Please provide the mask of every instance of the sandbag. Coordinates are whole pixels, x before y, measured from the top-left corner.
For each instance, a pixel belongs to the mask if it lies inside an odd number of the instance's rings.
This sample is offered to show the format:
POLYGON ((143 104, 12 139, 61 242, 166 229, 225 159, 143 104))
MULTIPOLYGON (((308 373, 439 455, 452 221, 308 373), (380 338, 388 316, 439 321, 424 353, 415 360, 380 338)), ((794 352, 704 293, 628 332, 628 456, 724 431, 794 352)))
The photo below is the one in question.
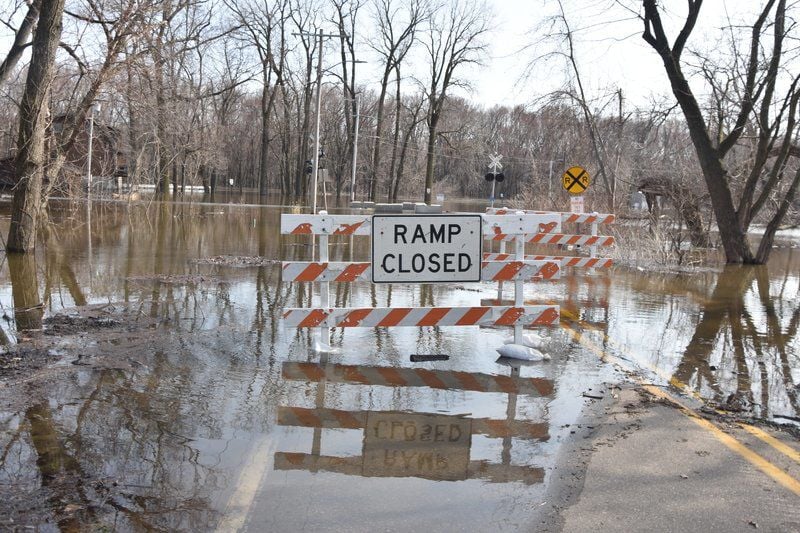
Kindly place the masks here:
POLYGON ((496 350, 501 356, 516 359, 528 361, 548 361, 551 359, 549 355, 542 352, 534 348, 517 344, 506 344, 496 350))

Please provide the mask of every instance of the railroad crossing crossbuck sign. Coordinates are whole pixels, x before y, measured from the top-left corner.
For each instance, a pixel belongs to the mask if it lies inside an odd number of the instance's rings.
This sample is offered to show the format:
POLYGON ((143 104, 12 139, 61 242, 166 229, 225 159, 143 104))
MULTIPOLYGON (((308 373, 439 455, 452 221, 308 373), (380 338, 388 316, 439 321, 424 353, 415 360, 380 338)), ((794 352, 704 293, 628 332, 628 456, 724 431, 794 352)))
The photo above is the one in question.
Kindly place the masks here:
POLYGON ((584 168, 577 166, 569 168, 563 175, 563 188, 568 192, 575 195, 582 194, 587 190, 591 183, 590 175, 584 168))

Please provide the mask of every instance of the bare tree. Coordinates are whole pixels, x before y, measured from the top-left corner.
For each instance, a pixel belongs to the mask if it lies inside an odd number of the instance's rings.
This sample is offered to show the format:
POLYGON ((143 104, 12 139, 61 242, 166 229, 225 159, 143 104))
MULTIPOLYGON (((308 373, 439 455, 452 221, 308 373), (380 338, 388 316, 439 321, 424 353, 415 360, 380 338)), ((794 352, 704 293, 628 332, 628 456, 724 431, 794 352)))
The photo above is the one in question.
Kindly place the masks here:
POLYGON ((429 74, 426 93, 428 102, 426 119, 428 130, 424 201, 431 204, 436 153, 437 129, 449 90, 456 86, 463 86, 464 82, 455 75, 465 65, 478 62, 486 47, 483 38, 489 29, 489 9, 484 3, 477 0, 463 1, 449 0, 431 15, 426 35, 423 40, 427 55, 429 74))
POLYGON ((15 164, 18 182, 15 188, 12 203, 12 215, 7 243, 7 252, 31 252, 35 249, 37 224, 41 203, 40 197, 46 160, 45 148, 46 118, 48 113, 47 100, 53 76, 56 53, 61 36, 64 5, 64 0, 42 0, 40 15, 32 43, 32 54, 23 98, 20 110, 20 127, 15 164))
POLYGON ((687 0, 687 14, 677 37, 670 44, 661 17, 661 9, 656 0, 643 0, 644 14, 644 39, 661 57, 673 93, 683 113, 706 182, 725 254, 727 263, 764 263, 768 259, 775 233, 793 201, 800 185, 800 170, 791 176, 786 167, 796 141, 799 90, 798 83, 800 76, 794 74, 787 80, 781 77, 782 73, 793 72, 789 65, 796 60, 796 50, 785 47, 787 39, 793 39, 794 22, 787 23, 787 5, 785 0, 767 0, 750 29, 748 52, 734 61, 734 65, 724 73, 732 82, 724 92, 726 107, 718 107, 717 132, 712 138, 713 124, 707 120, 684 72, 683 52, 700 16, 702 0, 687 0), (739 186, 728 169, 736 148, 747 148, 744 135, 747 130, 757 132, 754 154, 736 205, 734 195, 739 186), (747 231, 755 216, 770 202, 775 206, 768 219, 767 230, 755 255, 747 241, 747 231), (762 38, 772 34, 772 47, 762 44, 762 38), (786 91, 781 96, 777 92, 785 85, 786 91))
POLYGON ((384 124, 385 104, 390 78, 393 71, 397 74, 397 81, 399 85, 399 68, 412 46, 419 26, 428 15, 425 10, 425 4, 420 0, 413 0, 404 4, 396 0, 374 0, 373 6, 374 12, 373 16, 378 30, 378 35, 371 46, 380 56, 383 62, 383 69, 376 111, 375 140, 372 153, 369 198, 375 200, 381 170, 380 165, 382 139, 384 124))
MULTIPOLYGON (((261 69, 262 87, 260 103, 261 128, 259 166, 259 194, 264 197, 268 192, 269 167, 268 161, 271 136, 271 118, 280 89, 284 82, 284 73, 287 50, 285 27, 287 19, 288 0, 270 3, 262 0, 246 4, 238 2, 229 2, 228 4, 242 26, 248 42, 254 47, 257 53, 261 69)), ((286 184, 282 179, 282 189, 287 189, 286 184)))

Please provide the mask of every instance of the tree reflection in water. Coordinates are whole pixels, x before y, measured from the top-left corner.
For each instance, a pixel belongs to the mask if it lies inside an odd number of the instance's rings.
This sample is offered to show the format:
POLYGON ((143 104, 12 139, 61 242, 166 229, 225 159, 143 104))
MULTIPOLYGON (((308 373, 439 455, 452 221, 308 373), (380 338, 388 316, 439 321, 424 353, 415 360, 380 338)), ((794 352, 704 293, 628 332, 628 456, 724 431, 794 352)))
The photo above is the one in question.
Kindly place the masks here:
POLYGON ((800 412, 798 400, 798 386, 792 374, 791 346, 797 340, 800 311, 797 298, 786 294, 789 271, 787 271, 778 294, 770 294, 775 285, 771 284, 767 266, 753 267, 728 266, 720 273, 711 296, 704 304, 694 332, 673 375, 675 379, 702 392, 703 386, 711 389, 715 401, 724 408, 732 410, 752 410, 755 415, 768 417, 800 412))

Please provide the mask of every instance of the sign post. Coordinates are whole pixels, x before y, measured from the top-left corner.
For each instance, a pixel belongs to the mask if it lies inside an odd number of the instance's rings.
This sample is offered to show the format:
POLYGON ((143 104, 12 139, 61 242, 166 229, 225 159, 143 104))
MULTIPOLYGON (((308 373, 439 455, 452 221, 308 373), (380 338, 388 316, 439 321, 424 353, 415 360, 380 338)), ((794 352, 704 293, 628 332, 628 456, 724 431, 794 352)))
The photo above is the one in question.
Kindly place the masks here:
POLYGON ((503 181, 504 177, 501 171, 502 171, 503 166, 500 162, 503 156, 498 154, 495 151, 495 154, 489 156, 489 164, 487 165, 490 170, 486 175, 486 179, 492 182, 492 187, 490 199, 492 209, 493 208, 495 199, 495 191, 496 183, 503 181))
POLYGON ((372 282, 377 283, 437 283, 476 282, 481 280, 482 242, 482 215, 470 215, 373 215, 372 220, 372 282))

